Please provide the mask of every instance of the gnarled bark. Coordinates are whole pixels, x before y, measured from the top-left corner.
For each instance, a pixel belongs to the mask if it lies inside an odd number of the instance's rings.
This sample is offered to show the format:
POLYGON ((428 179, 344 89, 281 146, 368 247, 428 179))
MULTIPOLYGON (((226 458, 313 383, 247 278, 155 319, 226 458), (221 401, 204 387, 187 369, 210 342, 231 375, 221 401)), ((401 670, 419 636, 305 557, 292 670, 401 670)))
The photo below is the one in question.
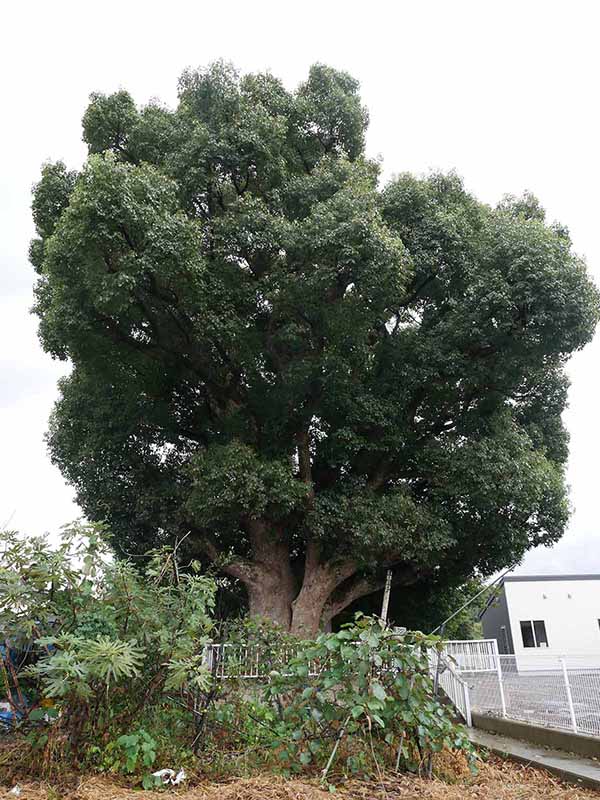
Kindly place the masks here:
MULTIPOLYGON (((248 595, 250 616, 271 621, 299 638, 312 638, 322 629, 330 628, 333 618, 356 600, 382 588, 385 577, 359 574, 359 564, 351 558, 323 560, 320 543, 313 541, 307 542, 302 579, 298 578, 292 567, 289 542, 282 531, 269 526, 262 520, 252 519, 247 521, 246 528, 252 547, 252 558, 229 561, 221 565, 224 572, 239 579, 244 585, 248 595)), ((408 585, 417 581, 418 573, 412 566, 404 564, 396 569, 394 584, 408 585)), ((215 563, 219 560, 218 550, 210 540, 203 539, 202 548, 215 563)), ((389 563, 381 566, 389 567, 389 563)))
POLYGON ((321 546, 315 542, 308 542, 306 552, 303 581, 302 586, 293 603, 290 632, 296 636, 308 638, 315 636, 321 626, 321 619, 324 607, 333 591, 345 580, 356 572, 357 568, 356 562, 352 560, 343 560, 331 562, 321 562, 321 546))
POLYGON ((262 520, 250 519, 246 525, 251 544, 254 558, 251 571, 244 581, 248 594, 250 615, 256 617, 263 618, 273 622, 286 630, 290 630, 292 601, 297 593, 297 581, 291 566, 289 544, 282 530, 272 530, 262 520))
POLYGON ((264 579, 255 583, 247 583, 246 588, 249 601, 249 612, 252 617, 267 620, 274 623, 286 631, 290 631, 292 614, 292 603, 296 592, 295 583, 288 583, 274 572, 268 575, 264 573, 264 579))

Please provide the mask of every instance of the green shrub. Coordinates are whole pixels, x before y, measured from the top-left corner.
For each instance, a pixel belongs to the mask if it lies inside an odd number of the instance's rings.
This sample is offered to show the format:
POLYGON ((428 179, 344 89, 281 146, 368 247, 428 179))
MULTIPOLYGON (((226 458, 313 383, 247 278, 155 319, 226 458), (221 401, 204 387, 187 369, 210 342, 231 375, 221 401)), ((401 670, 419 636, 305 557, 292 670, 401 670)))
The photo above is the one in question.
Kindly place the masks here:
MULTIPOLYGON (((381 626, 377 619, 360 616, 337 633, 322 634, 314 641, 300 642, 267 627, 253 623, 236 631, 230 630, 228 638, 237 643, 242 656, 249 644, 267 679, 255 682, 251 696, 246 679, 229 679, 227 695, 212 707, 207 725, 210 735, 206 747, 212 747, 210 758, 227 771, 228 753, 234 754, 229 771, 268 766, 288 774, 304 771, 316 774, 352 775, 372 778, 380 769, 399 768, 422 773, 434 755, 444 750, 464 752, 472 769, 476 761, 464 729, 455 722, 450 711, 434 694, 427 653, 441 645, 440 639, 415 632, 401 636, 381 626)), ((244 674, 244 661, 228 657, 227 675, 244 674)))
POLYGON ((316 641, 305 643, 287 663, 283 671, 272 673, 267 695, 279 708, 279 737, 274 743, 283 764, 294 771, 314 763, 322 769, 334 753, 344 752, 346 770, 354 773, 371 774, 379 765, 389 767, 399 764, 412 771, 421 771, 432 755, 443 750, 462 750, 470 756, 472 752, 468 738, 462 728, 454 722, 450 712, 434 694, 426 651, 441 645, 440 639, 415 632, 400 636, 387 628, 383 628, 375 618, 358 617, 355 623, 344 626, 340 632, 320 635, 316 641))
POLYGON ((26 656, 3 660, 4 691, 23 714, 23 724, 43 725, 49 715, 38 706, 54 703, 50 740, 65 739, 72 758, 82 762, 97 760, 109 740, 132 741, 130 736, 139 736, 142 750, 148 743, 138 731, 148 719, 161 729, 160 716, 167 712, 178 715, 180 744, 189 747, 196 735, 197 721, 194 712, 211 686, 211 676, 203 662, 204 647, 212 630, 215 581, 200 574, 197 563, 182 573, 175 550, 167 547, 150 555, 144 569, 112 559, 105 545, 102 528, 77 525, 66 530, 58 548, 41 538, 23 539, 13 533, 0 533, 3 556, 0 568, 0 627, 11 646, 26 656))
POLYGON ((51 771, 59 762, 125 774, 145 786, 153 785, 153 765, 197 768, 214 773, 250 772, 264 767, 290 774, 305 771, 326 776, 349 774, 370 777, 391 766, 422 772, 432 755, 446 749, 471 753, 466 736, 434 694, 426 653, 440 641, 414 632, 399 637, 372 618, 361 617, 336 633, 322 634, 314 641, 300 643, 272 627, 249 620, 230 624, 223 634, 231 645, 225 666, 228 680, 218 680, 205 662, 205 647, 216 632, 211 618, 216 584, 193 563, 182 572, 175 547, 152 553, 143 569, 109 557, 101 527, 75 526, 67 530, 59 546, 52 548, 45 539, 22 539, 11 533, 0 534, 4 557, 0 566, 0 626, 19 657, 0 659, 5 692, 22 713, 31 762, 40 771, 51 771), (244 680, 248 652, 262 668, 262 680, 244 680))

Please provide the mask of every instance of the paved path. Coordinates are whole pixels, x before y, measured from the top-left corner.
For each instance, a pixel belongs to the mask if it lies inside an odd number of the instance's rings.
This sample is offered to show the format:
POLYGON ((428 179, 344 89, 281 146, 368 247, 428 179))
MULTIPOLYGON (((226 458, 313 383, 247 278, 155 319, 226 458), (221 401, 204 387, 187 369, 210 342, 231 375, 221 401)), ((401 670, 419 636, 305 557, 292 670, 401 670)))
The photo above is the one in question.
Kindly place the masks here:
POLYGON ((485 747, 495 753, 529 765, 542 768, 569 782, 590 787, 600 790, 600 762, 593 759, 589 759, 574 755, 558 750, 548 749, 521 741, 505 736, 471 728, 469 732, 470 739, 474 744, 485 747))

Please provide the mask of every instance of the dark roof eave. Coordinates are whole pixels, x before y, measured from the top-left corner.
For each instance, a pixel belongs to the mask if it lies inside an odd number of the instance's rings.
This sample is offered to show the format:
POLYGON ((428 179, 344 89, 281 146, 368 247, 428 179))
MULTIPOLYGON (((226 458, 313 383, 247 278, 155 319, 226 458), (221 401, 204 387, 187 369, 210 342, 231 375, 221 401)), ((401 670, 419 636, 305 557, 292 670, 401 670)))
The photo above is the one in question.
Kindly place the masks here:
POLYGON ((566 574, 560 575, 524 575, 508 576, 503 579, 502 583, 509 582, 539 582, 562 581, 571 581, 594 580, 600 581, 600 574, 574 574, 570 575, 566 574))

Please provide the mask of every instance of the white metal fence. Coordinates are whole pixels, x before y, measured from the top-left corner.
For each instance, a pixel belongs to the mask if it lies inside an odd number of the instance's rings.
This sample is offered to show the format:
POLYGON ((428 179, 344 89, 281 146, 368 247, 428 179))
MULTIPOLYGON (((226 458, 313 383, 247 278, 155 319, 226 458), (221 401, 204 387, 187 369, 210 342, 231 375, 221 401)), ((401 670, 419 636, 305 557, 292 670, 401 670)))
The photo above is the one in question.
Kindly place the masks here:
MULTIPOLYGON (((537 651, 530 654, 499 655, 495 639, 471 641, 448 641, 440 657, 436 651, 429 651, 429 669, 432 679, 438 671, 439 686, 466 723, 471 725, 471 711, 514 719, 518 721, 600 737, 600 657, 584 656, 559 657, 537 651)), ((204 662, 217 678, 267 679, 272 669, 283 670, 293 651, 267 652, 261 645, 241 645, 224 643, 207 645, 204 662)), ((319 664, 312 664, 308 673, 314 675, 318 672, 319 664)))
MULTIPOLYGON (((204 656, 204 663, 217 679, 237 678, 247 680, 267 679, 272 669, 285 670, 285 664, 293 654, 292 650, 287 649, 275 652, 260 645, 241 645, 230 643, 214 644, 206 645, 204 656)), ((471 726, 471 708, 469 700, 469 688, 467 680, 459 673, 452 658, 445 653, 440 654, 431 649, 428 653, 429 672, 433 680, 438 673, 439 685, 466 723, 471 726)), ((309 676, 315 676, 320 668, 317 663, 309 664, 309 676)), ((380 669, 387 669, 384 664, 380 669)))
POLYGON ((457 670, 454 660, 445 652, 440 653, 431 649, 428 653, 430 675, 435 682, 437 676, 439 686, 459 714, 469 727, 471 726, 471 711, 470 692, 468 682, 457 670))
MULTIPOLYGON (((204 664, 217 679, 241 679, 246 680, 267 679, 272 671, 285 671, 285 666, 288 661, 295 656, 295 651, 288 647, 276 650, 261 644, 248 644, 244 645, 225 642, 206 645, 204 652, 204 664)), ((318 674, 319 666, 318 662, 309 662, 309 675, 314 676, 318 674)))
MULTIPOLYGON (((243 645, 231 643, 214 643, 206 646, 204 652, 204 662, 206 666, 213 674, 215 678, 222 679, 236 678, 241 679, 266 679, 272 670, 281 670, 293 654, 291 650, 286 649, 275 651, 262 645, 252 644, 243 645)), ((315 668, 310 669, 310 674, 316 674, 315 668)))
POLYGON ((496 640, 492 639, 483 639, 481 640, 453 640, 445 642, 445 651, 454 661, 458 670, 463 671, 496 671, 497 667, 496 657, 497 651, 496 640))
POLYGON ((447 643, 447 650, 455 660, 461 676, 468 683, 471 706, 474 712, 505 717, 532 724, 600 737, 600 655, 557 656, 537 651, 530 654, 498 655, 495 640, 469 643, 453 642, 447 643), (487 656, 481 656, 489 647, 490 651, 487 656))

